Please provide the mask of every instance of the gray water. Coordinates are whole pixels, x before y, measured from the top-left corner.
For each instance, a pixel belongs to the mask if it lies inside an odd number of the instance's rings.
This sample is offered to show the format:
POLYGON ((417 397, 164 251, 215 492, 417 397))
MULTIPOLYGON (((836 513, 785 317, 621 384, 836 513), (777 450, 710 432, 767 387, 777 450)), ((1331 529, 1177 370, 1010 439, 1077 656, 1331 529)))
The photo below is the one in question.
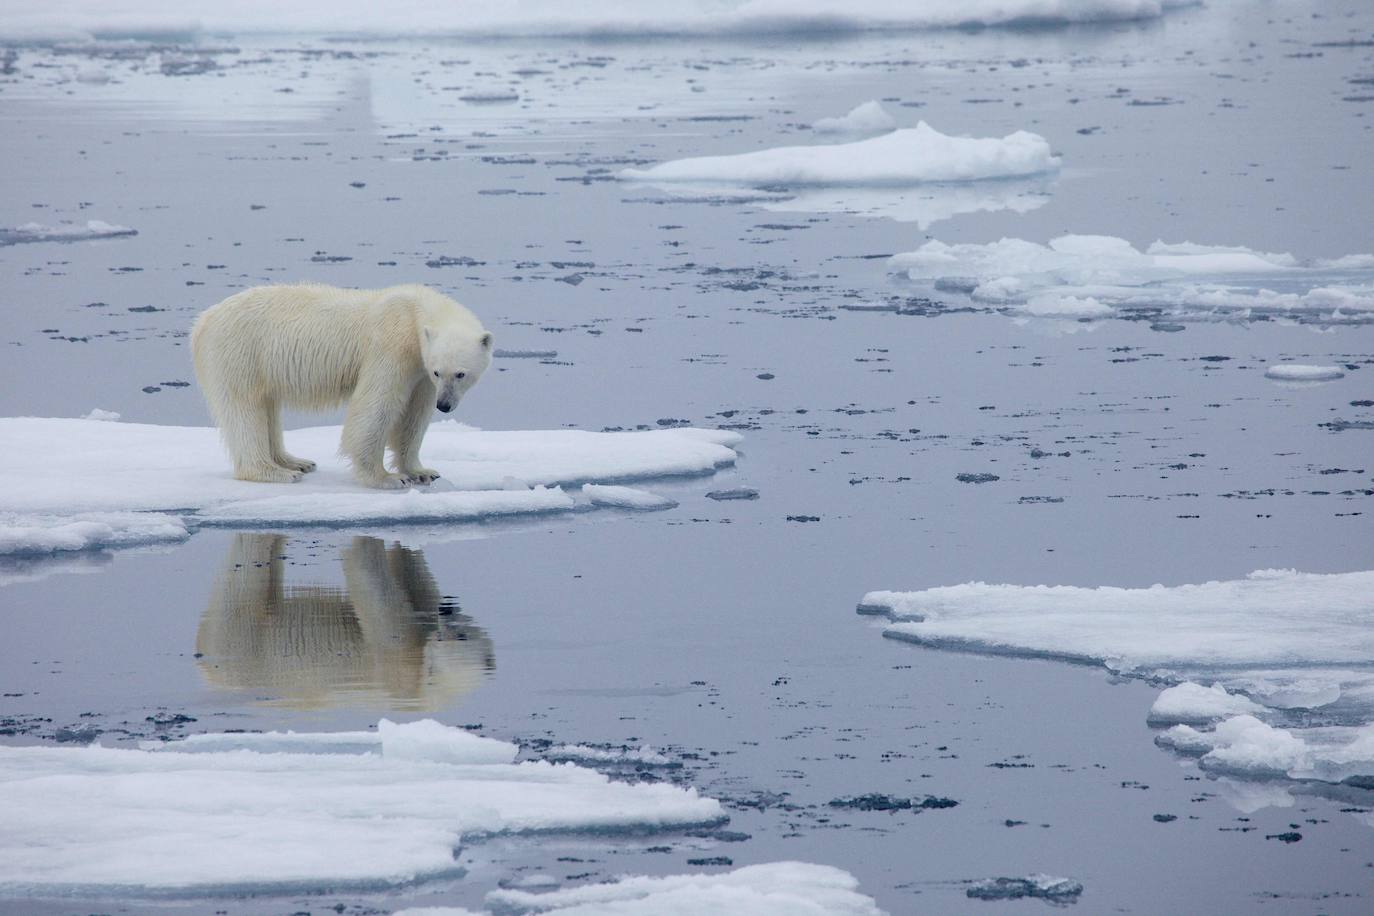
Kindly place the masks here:
MULTIPOLYGON (((841 866, 890 912, 1023 912, 1045 904, 968 900, 966 880, 1047 871, 1081 880, 1088 912, 1367 912, 1373 853, 1369 793, 1288 785, 1294 806, 1252 808, 1274 787, 1215 778, 1153 745, 1144 717, 1158 690, 1083 666, 938 652, 888 641, 853 606, 869 588, 914 589, 969 581, 1136 586, 1232 579, 1267 566, 1333 573, 1367 568, 1374 536, 1369 510, 1371 432, 1318 425, 1371 419, 1373 328, 1269 320, 1194 322, 1168 333, 1140 321, 1022 322, 961 298, 894 286, 880 257, 922 244, 1085 233, 1233 245, 1319 258, 1374 250, 1374 143, 1360 79, 1374 76, 1374 14, 1363 4, 1237 3, 1177 12, 1157 22, 1096 27, 796 39, 477 43, 232 37, 199 75, 163 75, 155 60, 23 47, 0 90, 0 224, 99 219, 137 229, 134 238, 0 247, 3 415, 79 416, 98 406, 134 422, 208 424, 191 376, 184 334, 196 312, 248 284, 308 279, 361 287, 425 281, 474 308, 506 349, 556 351, 556 357, 502 360, 463 405, 463 421, 490 428, 730 426, 746 433, 738 466, 712 478, 652 483, 681 507, 644 516, 612 511, 491 525, 266 535, 203 530, 182 546, 5 566, 0 716, 10 742, 136 738, 230 728, 342 729, 428 715, 539 750, 547 743, 650 744, 685 764, 662 775, 725 801, 736 836, 513 838, 465 847, 463 880, 401 892, 158 903, 203 912, 382 911, 410 903, 477 905, 496 884, 539 870, 569 882, 698 869, 688 859, 727 856, 736 866, 787 858, 841 866), (804 125, 876 97, 907 127, 923 118, 944 133, 996 136, 1024 128, 1047 136, 1066 166, 1036 210, 969 213, 927 226, 832 213, 777 213, 723 199, 689 203, 610 179, 624 165, 809 141, 804 125), (959 806, 916 813, 832 809, 830 800, 869 793, 955 798, 959 806), (1316 387, 1277 386, 1261 376, 1279 360, 1349 365, 1346 379, 1316 387), (349 587, 368 561, 413 598, 405 613, 368 607, 349 587), (235 550, 285 558, 267 592, 236 587, 235 550), (939 302, 909 315, 843 309, 920 293, 939 302), (476 105, 458 96, 515 82, 519 102, 476 105), (756 501, 713 502, 704 493, 738 485, 760 490, 756 501)), ((139 911, 139 902, 0 901, 7 911, 139 911)))

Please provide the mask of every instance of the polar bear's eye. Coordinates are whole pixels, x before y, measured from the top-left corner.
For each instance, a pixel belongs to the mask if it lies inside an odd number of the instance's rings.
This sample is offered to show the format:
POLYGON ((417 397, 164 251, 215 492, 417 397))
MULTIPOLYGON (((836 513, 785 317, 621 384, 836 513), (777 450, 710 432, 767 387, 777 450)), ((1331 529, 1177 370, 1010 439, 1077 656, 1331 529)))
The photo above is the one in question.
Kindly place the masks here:
POLYGON ((455 375, 455 379, 460 379, 465 378, 466 372, 459 371, 455 375))
POLYGON ((436 369, 433 373, 433 374, 437 379, 440 375, 440 372, 436 369))

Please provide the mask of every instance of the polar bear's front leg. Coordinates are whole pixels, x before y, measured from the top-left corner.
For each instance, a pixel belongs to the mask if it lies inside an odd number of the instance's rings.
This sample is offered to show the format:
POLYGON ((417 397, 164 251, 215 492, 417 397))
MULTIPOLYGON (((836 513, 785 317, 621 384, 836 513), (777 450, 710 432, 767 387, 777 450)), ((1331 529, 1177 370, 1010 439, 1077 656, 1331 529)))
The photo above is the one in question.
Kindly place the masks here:
POLYGON ((434 388, 427 379, 422 379, 413 390, 403 413, 391 429, 389 440, 396 471, 411 483, 428 484, 441 476, 437 471, 421 466, 419 459, 419 449, 424 437, 434 402, 434 388))
POLYGON ((406 407, 410 386, 399 382, 393 373, 384 369, 370 367, 363 370, 349 403, 339 451, 350 460, 355 476, 364 485, 377 488, 398 489, 406 487, 410 482, 404 475, 388 472, 382 462, 391 427, 406 407))

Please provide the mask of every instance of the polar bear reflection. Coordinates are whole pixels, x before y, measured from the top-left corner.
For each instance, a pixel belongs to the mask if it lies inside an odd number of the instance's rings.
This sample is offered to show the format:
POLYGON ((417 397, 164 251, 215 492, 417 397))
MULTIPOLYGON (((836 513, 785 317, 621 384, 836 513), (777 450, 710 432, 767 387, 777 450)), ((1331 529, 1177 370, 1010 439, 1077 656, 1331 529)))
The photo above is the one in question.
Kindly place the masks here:
POLYGON ((474 690, 495 667, 493 645, 486 633, 442 598, 420 551, 368 537, 356 537, 341 553, 346 589, 319 586, 287 586, 284 581, 285 535, 236 534, 223 573, 212 594, 196 638, 202 673, 212 685, 268 693, 270 703, 308 708, 361 703, 403 710, 437 710, 474 690))

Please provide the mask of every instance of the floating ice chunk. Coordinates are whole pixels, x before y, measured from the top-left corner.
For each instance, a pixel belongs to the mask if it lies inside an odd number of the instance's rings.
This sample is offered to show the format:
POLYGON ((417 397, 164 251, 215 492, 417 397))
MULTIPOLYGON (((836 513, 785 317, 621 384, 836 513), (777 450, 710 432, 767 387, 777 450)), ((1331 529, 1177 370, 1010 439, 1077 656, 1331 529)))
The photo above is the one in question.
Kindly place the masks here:
POLYGON ((1314 779, 1335 783, 1344 782, 1374 788, 1374 726, 1330 726, 1288 729, 1273 726, 1252 715, 1239 715, 1222 721, 1211 731, 1196 730, 1186 725, 1175 726, 1157 737, 1155 742, 1186 754, 1199 755, 1202 768, 1244 776, 1267 778, 1286 776, 1295 779, 1314 779))
POLYGON ((1329 366, 1290 364, 1282 364, 1269 367, 1265 372, 1265 376, 1271 379, 1291 381, 1324 381, 1344 378, 1345 372, 1340 366, 1329 366))
POLYGON ((870 592, 862 600, 863 607, 883 607, 895 620, 885 634, 924 643, 1010 654, 1057 657, 1096 662, 1121 672, 1150 673, 1186 671, 1200 666, 1364 663, 1374 656, 1374 629, 1367 625, 1374 610, 1374 571, 1314 575, 1290 570, 1260 570, 1243 579, 1174 586, 1155 585, 1145 588, 993 585, 977 582, 913 592, 870 592))
POLYGON ((873 899, 859 892, 857 880, 849 873, 833 867, 796 862, 779 862, 742 867, 722 874, 692 874, 661 877, 625 876, 612 882, 586 885, 539 894, 513 889, 494 890, 487 895, 486 902, 494 911, 514 913, 568 912, 652 916, 676 914, 745 913, 755 916, 877 916, 882 913, 873 899))
POLYGON ((1151 708, 1147 720, 1153 724, 1184 723, 1204 723, 1234 715, 1259 712, 1264 708, 1245 697, 1232 694, 1219 684, 1213 684, 1209 688, 1189 681, 1163 690, 1151 708))
POLYGON ((974 899, 995 900, 1019 899, 1026 897, 1034 897, 1062 903, 1076 899, 1083 891, 1083 884, 1071 879, 1042 874, 1036 874, 1021 878, 997 877, 976 882, 965 891, 967 896, 974 899))
POLYGON ((138 235, 136 230, 98 220, 89 220, 83 225, 65 223, 53 226, 32 222, 11 228, 0 227, 0 247, 23 243, 50 242, 70 242, 138 235))
POLYGON ((896 122, 877 100, 872 100, 857 106, 841 117, 827 117, 817 120, 812 126, 817 133, 879 133, 896 129, 896 122))
POLYGON ((626 169, 619 172, 620 178, 656 182, 729 182, 750 185, 907 185, 924 182, 951 182, 1024 177, 1058 170, 1060 161, 1043 137, 1021 130, 1002 138, 968 138, 943 135, 923 122, 914 128, 897 130, 879 137, 842 144, 782 147, 734 155, 673 160, 647 169, 626 169))
POLYGON ((186 526, 180 518, 165 514, 149 512, 127 512, 81 513, 69 516, 37 513, 17 513, 0 511, 0 556, 33 556, 69 551, 80 551, 182 541, 190 536, 186 526))
POLYGON ((1032 297, 1017 309, 1019 313, 1028 315, 1067 318, 1098 318, 1116 314, 1116 309, 1091 297, 1079 297, 1066 295, 1043 294, 1032 297))
POLYGON ((493 356, 497 358, 526 359, 553 359, 559 355, 557 350, 536 350, 504 349, 498 348, 493 351, 493 356))
POLYGON ((718 501, 745 500, 754 500, 759 498, 759 491, 753 488, 745 487, 732 488, 709 491, 706 497, 718 501))
POLYGON ((94 408, 82 418, 88 420, 116 422, 121 419, 121 414, 117 412, 105 410, 100 408, 94 408))
POLYGON ((563 511, 573 502, 557 485, 704 474, 734 463, 740 435, 731 431, 679 428, 641 432, 597 433, 576 430, 487 432, 449 421, 431 424, 422 455, 447 483, 409 492, 371 490, 357 485, 337 451, 340 427, 318 427, 286 432, 287 448, 320 461, 320 468, 295 485, 265 484, 234 480, 215 429, 127 423, 95 423, 77 419, 7 418, 0 419, 0 497, 0 513, 72 516, 91 512, 176 510, 216 525, 340 525, 389 521, 458 520, 513 513, 563 511))
POLYGON ((645 490, 623 486, 587 484, 582 487, 582 492, 593 505, 645 510, 656 510, 674 508, 679 504, 674 500, 645 490))
POLYGON ((633 764, 652 766, 667 766, 673 763, 672 759, 655 751, 652 747, 645 745, 639 748, 611 749, 596 748, 583 745, 558 745, 548 749, 544 754, 546 759, 555 760, 568 760, 593 764, 600 763, 633 764))
POLYGON ((0 891, 7 896, 240 893, 325 886, 359 888, 395 885, 457 872, 453 853, 465 835, 553 830, 564 831, 662 828, 717 823, 724 820, 719 804, 690 790, 659 784, 628 785, 574 764, 508 763, 511 746, 426 722, 384 726, 371 743, 382 751, 358 752, 359 735, 228 736, 230 749, 199 747, 216 739, 160 745, 157 751, 92 747, 0 747, 0 792, 6 800, 5 818, 0 819, 0 891))

